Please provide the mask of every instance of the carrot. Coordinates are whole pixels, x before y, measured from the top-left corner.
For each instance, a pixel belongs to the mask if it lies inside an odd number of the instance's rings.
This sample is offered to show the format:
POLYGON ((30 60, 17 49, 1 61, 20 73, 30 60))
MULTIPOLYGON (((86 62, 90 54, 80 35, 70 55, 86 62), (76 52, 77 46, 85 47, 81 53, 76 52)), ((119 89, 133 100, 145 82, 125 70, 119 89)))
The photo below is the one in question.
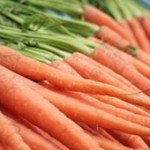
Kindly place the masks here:
MULTIPOLYGON (((149 66, 150 66, 149 55, 145 52, 139 49, 137 49, 136 54, 136 59, 140 60, 140 61, 149 66)), ((91 37, 87 39, 97 42, 98 44, 102 44, 103 42, 100 40, 94 37, 91 37)), ((118 46, 112 45, 114 46, 111 45, 112 48, 113 46, 116 47, 118 46)), ((105 44, 106 46, 106 43, 105 44)), ((119 49, 118 48, 118 50, 119 50, 119 49)))
POLYGON ((122 49, 122 50, 131 54, 134 55, 136 54, 136 50, 128 41, 124 39, 119 35, 110 29, 106 26, 102 26, 100 30, 96 35, 97 38, 101 39, 105 42, 110 44, 120 49, 122 49))
MULTIPOLYGON (((83 104, 81 102, 77 102, 77 100, 72 98, 67 98, 69 97, 59 93, 58 92, 58 91, 53 92, 53 91, 46 89, 44 89, 36 85, 36 86, 32 84, 28 80, 28 85, 33 88, 33 90, 37 91, 39 93, 51 103, 57 107, 70 118, 76 121, 84 122, 84 123, 89 125, 92 126, 100 125, 101 127, 108 128, 118 128, 118 130, 122 130, 130 133, 130 132, 134 133, 139 132, 137 134, 141 134, 139 130, 141 130, 141 126, 143 129, 143 126, 132 123, 123 119, 116 117, 103 111, 99 109, 94 108, 94 107, 83 104), (140 128, 136 131, 138 129, 134 129, 138 126, 140 126, 140 128), (132 130, 128 129, 130 128, 134 128, 132 130), (124 125, 126 124, 131 124, 129 125, 124 125), (133 124, 135 125, 133 126, 132 126, 133 124), (115 120, 117 119, 118 121, 115 120)), ((145 127, 144 127, 144 128, 148 129, 145 127)), ((148 133, 149 132, 145 133, 148 134, 148 133)))
POLYGON ((2 144, 3 143, 10 147, 14 150, 31 150, 29 146, 25 143, 20 135, 17 130, 17 128, 14 124, 10 122, 6 116, 0 112, 0 125, 1 123, 0 130, 0 139, 2 140, 2 144))
POLYGON ((110 104, 118 108, 121 108, 127 110, 136 114, 142 115, 149 116, 150 114, 145 111, 142 109, 136 106, 129 103, 123 101, 117 98, 108 96, 94 95, 94 97, 100 101, 104 102, 105 103, 110 104))
POLYGON ((2 143, 0 141, 0 150, 10 150, 10 148, 2 143))
POLYGON ((145 136, 147 137, 142 137, 144 141, 145 141, 148 146, 150 146, 150 136, 145 136))
POLYGON ((69 65, 65 62, 64 61, 56 60, 54 62, 53 60, 50 64, 50 66, 51 66, 58 69, 59 70, 63 71, 64 72, 69 73, 73 75, 76 75, 77 77, 81 77, 79 73, 76 71, 69 65))
POLYGON ((55 145, 51 143, 46 140, 41 136, 37 134, 32 130, 28 128, 24 125, 20 123, 9 117, 9 119, 19 130, 19 132, 22 137, 26 143, 30 146, 32 150, 50 150, 48 149, 53 150, 57 150, 59 149, 55 147, 57 146, 53 146, 55 145))
POLYGON ((134 85, 130 84, 132 83, 130 82, 123 77, 116 73, 112 70, 108 68, 100 63, 97 62, 89 57, 86 56, 80 53, 76 52, 72 55, 74 55, 84 60, 85 60, 101 69, 102 69, 109 74, 115 78, 119 81, 123 83, 129 87, 133 89, 137 89, 134 85))
POLYGON ((118 23, 124 28, 127 33, 130 40, 130 43, 134 46, 138 48, 139 48, 139 46, 138 42, 137 42, 135 37, 132 31, 132 30, 129 25, 127 21, 128 20, 123 20, 118 23))
POLYGON ((83 13, 84 19, 88 21, 96 24, 101 26, 102 25, 108 26, 111 29, 117 33, 124 38, 128 40, 128 36, 125 31, 124 31, 122 27, 120 27, 118 23, 112 18, 102 11, 97 9, 97 8, 96 8, 88 5, 84 6, 84 15, 83 13))
POLYGON ((136 149, 142 149, 144 150, 149 149, 148 145, 143 141, 141 137, 134 135, 132 135, 118 131, 110 130, 108 132, 113 136, 120 142, 125 145, 136 149))
POLYGON ((35 92, 31 89, 18 77, 10 71, 5 68, 1 66, 0 67, 0 79, 1 84, 0 89, 1 93, 0 97, 0 101, 3 106, 16 114, 21 116, 28 120, 32 123, 36 125, 44 130, 60 141, 64 144, 71 149, 86 150, 97 150, 101 149, 88 135, 83 132, 83 130, 72 121, 70 120, 56 108, 45 99, 37 93, 35 92))
POLYGON ((146 52, 150 53, 150 43, 141 25, 137 18, 131 18, 133 19, 129 19, 128 22, 130 26, 131 27, 134 34, 142 50, 146 51, 146 52))
POLYGON ((123 100, 132 102, 132 103, 141 105, 149 108, 150 106, 150 101, 147 101, 147 99, 142 99, 138 97, 129 94, 132 94, 128 92, 115 87, 110 85, 85 79, 82 79, 66 73, 64 73, 58 70, 47 65, 45 65, 35 60, 33 60, 22 55, 4 46, 0 46, 0 64, 18 73, 31 78, 32 79, 36 80, 47 79, 49 82, 58 87, 69 90, 83 92, 93 94, 100 94, 114 96, 123 99, 123 100), (30 65, 32 67, 27 67, 30 65), (37 69, 32 69, 35 68, 37 69))
POLYGON ((128 150, 133 150, 130 148, 125 146, 120 143, 115 141, 115 142, 110 140, 106 138, 100 134, 95 133, 95 131, 87 126, 81 124, 81 126, 85 131, 87 133, 92 137, 94 138, 92 139, 95 139, 100 145, 102 147, 105 149, 110 150, 114 149, 115 150, 115 149, 128 150))
MULTIPOLYGON (((110 104, 116 107, 126 109, 124 110, 128 110, 134 113, 142 115, 149 116, 149 113, 145 112, 144 110, 133 105, 125 102, 119 99, 113 97, 105 96, 95 95, 94 97, 101 101, 105 103, 110 104)), ((74 70, 73 69, 73 68, 64 62, 62 61, 54 61, 54 64, 53 61, 50 65, 60 70, 71 74, 81 76, 74 70)), ((82 97, 82 98, 85 97, 86 99, 86 101, 89 97, 88 95, 81 93, 72 93, 74 92, 70 93, 71 95, 72 96, 77 98, 78 99, 82 97)), ((80 53, 78 53, 77 53, 77 57, 78 55, 79 54, 80 57, 80 53)), ((92 63, 92 61, 90 62, 91 59, 89 59, 89 62, 92 63)), ((92 99, 91 97, 90 99, 92 99)))
POLYGON ((131 63, 131 62, 127 55, 124 53, 120 51, 110 49, 112 50, 111 51, 105 48, 100 47, 98 48, 97 48, 93 54, 93 59, 94 59, 110 68, 119 74, 120 74, 130 81, 133 84, 139 88, 143 91, 148 95, 150 95, 150 92, 145 90, 149 89, 150 80, 149 80, 137 71, 131 63), (107 59, 109 56, 109 60, 107 59))
POLYGON ((149 41, 150 39, 150 30, 149 26, 150 24, 150 20, 148 16, 144 15, 139 18, 139 19, 147 36, 149 37, 149 41))
POLYGON ((38 127, 32 124, 26 120, 23 120, 23 124, 24 124, 29 128, 31 129, 36 133, 41 136, 48 141, 54 145, 59 149, 64 150, 70 150, 68 148, 59 141, 49 135, 49 134, 38 127))

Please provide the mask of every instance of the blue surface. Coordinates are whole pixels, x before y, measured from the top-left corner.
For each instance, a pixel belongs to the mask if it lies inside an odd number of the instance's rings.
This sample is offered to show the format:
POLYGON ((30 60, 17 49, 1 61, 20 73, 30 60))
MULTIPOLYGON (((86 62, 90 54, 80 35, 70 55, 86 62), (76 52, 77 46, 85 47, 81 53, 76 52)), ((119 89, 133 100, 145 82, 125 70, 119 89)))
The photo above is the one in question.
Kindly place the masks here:
POLYGON ((150 0, 136 0, 145 6, 149 9, 150 9, 150 0))

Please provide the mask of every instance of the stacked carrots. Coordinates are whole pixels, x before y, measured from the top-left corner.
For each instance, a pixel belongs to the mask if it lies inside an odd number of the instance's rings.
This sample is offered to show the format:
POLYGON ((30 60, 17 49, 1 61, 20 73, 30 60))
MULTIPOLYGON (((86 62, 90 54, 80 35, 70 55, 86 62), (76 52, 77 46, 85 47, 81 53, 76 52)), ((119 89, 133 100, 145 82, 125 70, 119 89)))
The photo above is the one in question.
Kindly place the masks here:
POLYGON ((91 5, 83 5, 78 1, 71 0, 67 2, 47 0, 43 3, 31 0, 26 3, 21 4, 8 0, 0 0, 0 19, 0 43, 0 105, 0 150, 100 150, 130 150, 137 149, 146 150, 150 149, 150 81, 149 42, 149 29, 148 27, 150 20, 147 14, 148 10, 139 5, 135 2, 127 0, 122 8, 121 0, 105 0, 104 3, 114 19, 103 11, 91 5), (135 4, 137 7, 132 11, 130 4, 135 4), (59 16, 60 13, 67 16, 67 19, 59 16), (50 8, 52 12, 47 13, 47 8, 50 8), (116 7, 116 13, 111 9, 116 7), (66 5, 61 9, 62 4, 66 5), (135 25, 138 30, 135 30, 135 25))

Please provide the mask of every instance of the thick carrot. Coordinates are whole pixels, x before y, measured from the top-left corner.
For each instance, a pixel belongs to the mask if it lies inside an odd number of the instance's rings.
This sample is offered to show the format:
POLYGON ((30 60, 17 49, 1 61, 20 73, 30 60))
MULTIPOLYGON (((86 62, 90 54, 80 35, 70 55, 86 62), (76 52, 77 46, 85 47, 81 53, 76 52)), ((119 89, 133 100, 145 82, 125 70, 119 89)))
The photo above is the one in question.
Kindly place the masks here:
POLYGON ((79 77, 81 77, 79 73, 73 69, 70 65, 63 61, 57 60, 53 61, 50 63, 50 67, 51 66, 58 69, 59 70, 63 71, 64 72, 69 73, 73 75, 75 75, 79 77))
POLYGON ((150 53, 150 43, 141 25, 139 21, 138 22, 138 18, 131 18, 133 19, 129 19, 128 22, 136 38, 138 42, 140 47, 141 47, 141 49, 149 53, 150 53))
POLYGON ((11 122, 9 120, 5 115, 0 112, 0 138, 2 142, 14 150, 31 150, 29 146, 25 143, 20 135, 16 126, 11 122))
POLYGON ((45 99, 37 93, 35 92, 31 89, 18 77, 10 71, 5 68, 1 66, 0 67, 0 80, 1 84, 0 89, 1 93, 0 97, 1 103, 4 107, 17 114, 23 117, 44 130, 60 141, 71 149, 86 150, 97 150, 101 149, 88 135, 84 133, 82 129, 69 119, 56 108, 45 99))
POLYGON ((85 7, 84 5, 84 13, 83 15, 85 19, 86 20, 90 22, 94 23, 101 26, 102 25, 108 26, 110 28, 119 34, 119 35, 128 40, 129 39, 128 36, 121 26, 119 26, 119 24, 112 18, 108 15, 102 11, 97 9, 97 8, 90 6, 86 5, 85 7))
POLYGON ((129 95, 132 94, 128 92, 107 84, 102 83, 80 78, 66 73, 64 73, 54 68, 47 65, 45 65, 39 62, 26 57, 4 46, 0 46, 0 64, 18 73, 36 80, 46 79, 51 83, 54 85, 64 89, 75 91, 84 92, 94 94, 100 94, 114 96, 122 99, 126 101, 129 101, 135 104, 144 105, 142 106, 150 107, 150 101, 136 97, 135 95, 129 95), (30 66, 32 67, 27 67, 30 66), (37 69, 32 69, 35 68, 37 69))
MULTIPOLYGON (((102 69, 109 74, 115 78, 119 81, 123 83, 132 89, 138 89, 132 84, 130 83, 132 82, 130 82, 123 77, 116 73, 112 70, 108 68, 100 63, 99 63, 91 58, 84 55, 80 53, 77 52, 72 55, 74 55, 84 60, 85 60, 101 69, 102 69)), ((97 40, 96 37, 95 39, 97 40)))
POLYGON ((0 142, 0 150, 10 150, 10 148, 2 143, 1 144, 1 139, 0 142))
POLYGON ((149 147, 150 145, 150 136, 144 136, 146 137, 142 137, 145 142, 146 142, 149 147))
MULTIPOLYGON (((114 116, 103 111, 99 109, 97 109, 93 107, 82 103, 73 98, 69 98, 63 94, 58 93, 58 91, 53 92, 53 91, 46 89, 44 89, 36 85, 36 86, 32 84, 28 81, 27 85, 32 86, 33 90, 35 90, 39 93, 50 102, 57 107, 64 113, 73 120, 83 122, 91 126, 95 126, 100 125, 101 127, 108 128, 116 128, 119 130, 128 132, 128 133, 141 134, 140 132, 141 128, 143 128, 143 126, 135 124, 125 120, 114 116), (130 128, 134 128, 132 130, 128 129, 130 128), (138 131, 136 131, 137 129, 135 128, 138 128, 138 131), (136 127, 139 126, 140 126, 140 128, 136 127), (132 126, 133 124, 135 125, 133 126, 132 126), (115 120, 117 119, 118 121, 115 120), (128 124, 130 125, 127 125, 128 124)), ((144 128, 148 129, 145 127, 144 127, 144 128)), ((142 129, 142 130, 146 130, 144 129, 142 129)))
POLYGON ((24 125, 9 117, 9 119, 19 130, 19 132, 25 142, 30 146, 32 150, 60 150, 55 146, 53 146, 55 145, 51 143, 46 140, 40 136, 40 135, 36 133, 32 130, 28 128, 24 125))
MULTIPOLYGON (((140 60, 140 61, 149 66, 150 66, 149 55, 145 52, 139 49, 137 49, 136 54, 136 59, 140 60)), ((102 44, 103 42, 100 40, 94 37, 90 37, 87 39, 97 42, 98 44, 102 44)), ((114 47, 112 46, 116 47, 118 46, 113 45, 111 46, 114 47)), ((106 44, 105 43, 105 45, 106 45, 106 44)), ((119 49, 118 48, 118 50, 119 50, 119 49)))
POLYGON ((73 55, 69 56, 64 58, 65 62, 66 62, 71 66, 79 73, 81 73, 79 74, 83 76, 82 77, 93 80, 98 81, 112 85, 125 90, 130 91, 131 91, 126 85, 121 82, 120 82, 115 78, 111 76, 111 75, 107 73, 103 70, 90 63, 87 61, 73 55), (76 63, 77 62, 79 63, 76 63))
POLYGON ((94 50, 96 51, 94 52, 92 57, 99 62, 105 65, 113 70, 119 74, 120 74, 130 81, 133 84, 139 88, 147 94, 150 95, 150 93, 149 91, 145 91, 149 89, 150 80, 149 80, 144 76, 137 71, 131 64, 130 59, 128 59, 128 56, 124 53, 120 51, 114 50, 113 52, 111 48, 111 51, 105 48, 99 47, 99 48, 94 50), (108 58, 110 59, 107 59, 108 58))
MULTIPOLYGON (((94 97, 101 101, 105 103, 110 104, 116 107, 126 109, 124 110, 128 110, 134 113, 142 115, 149 116, 149 113, 145 112, 143 109, 136 107, 136 106, 129 103, 127 103, 119 99, 113 97, 105 96, 95 95, 94 97)), ((55 60, 54 63, 51 63, 51 67, 52 66, 60 70, 74 75, 78 75, 79 77, 79 74, 74 70, 73 69, 73 68, 64 62, 62 61, 56 61, 56 62, 55 64, 55 60)), ((78 98, 76 99, 78 99, 82 97, 82 98, 85 97, 87 101, 88 97, 91 99, 93 99, 88 96, 88 95, 81 93, 73 93, 72 91, 71 96, 78 98)), ((93 98, 93 95, 92 96, 93 98)))
POLYGON ((130 39, 130 43, 134 46, 138 48, 139 48, 139 46, 138 42, 137 42, 132 30, 129 25, 127 20, 123 20, 118 23, 124 28, 125 32, 127 32, 129 39, 130 39))
POLYGON ((123 144, 130 147, 137 149, 141 149, 145 150, 149 149, 148 145, 144 142, 140 136, 133 135, 125 133, 119 131, 109 130, 108 132, 113 136, 119 141, 123 144))
POLYGON ((139 18, 139 19, 147 36, 149 37, 149 41, 150 39, 150 30, 149 26, 150 24, 150 20, 148 16, 144 15, 139 18))
POLYGON ((124 39, 119 35, 107 27, 106 26, 102 26, 98 33, 96 35, 97 38, 101 39, 105 42, 110 44, 120 49, 122 49, 122 50, 131 54, 134 55, 136 54, 136 50, 128 41, 124 39))

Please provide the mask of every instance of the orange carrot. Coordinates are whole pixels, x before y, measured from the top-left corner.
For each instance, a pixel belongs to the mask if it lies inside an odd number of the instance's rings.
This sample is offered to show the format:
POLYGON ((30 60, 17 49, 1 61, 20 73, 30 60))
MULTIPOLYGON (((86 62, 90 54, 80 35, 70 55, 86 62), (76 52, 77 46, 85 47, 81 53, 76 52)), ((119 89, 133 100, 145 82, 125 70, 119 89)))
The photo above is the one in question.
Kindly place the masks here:
POLYGON ((146 144, 142 139, 141 137, 134 135, 132 135, 125 133, 119 131, 109 130, 109 133, 112 135, 119 141, 123 144, 130 147, 137 149, 139 149, 143 150, 141 149, 145 150, 149 149, 148 145, 146 145, 146 144))
POLYGON ((134 46, 138 48, 139 48, 139 46, 138 42, 137 42, 135 37, 127 21, 128 20, 123 20, 118 23, 124 28, 124 29, 127 33, 130 40, 130 43, 134 46))
POLYGON ((150 30, 149 26, 150 24, 150 20, 148 16, 144 15, 139 18, 139 19, 141 23, 146 34, 149 38, 150 40, 150 30))
POLYGON ((149 147, 150 145, 150 136, 145 136, 147 137, 142 137, 145 142, 146 142, 149 147))
POLYGON ((128 41, 124 39, 119 35, 107 27, 106 26, 102 26, 100 30, 96 35, 97 38, 101 39, 105 42, 110 44, 118 48, 123 50, 124 51, 129 53, 135 55, 136 50, 128 41))
POLYGON ((11 149, 7 146, 1 143, 1 139, 0 142, 0 150, 9 150, 11 149))
POLYGON ((95 131, 87 126, 80 124, 78 125, 82 125, 81 126, 85 131, 87 133, 97 141, 100 145, 102 147, 105 149, 110 150, 114 149, 115 150, 115 149, 128 150, 133 150, 130 148, 125 146, 120 143, 115 141, 115 142, 110 140, 106 138, 100 134, 96 132, 95 134, 95 131))
POLYGON ((131 18, 133 19, 129 19, 128 22, 130 26, 131 27, 134 34, 142 50, 146 51, 146 52, 150 53, 150 43, 141 25, 137 18, 131 18))
MULTIPOLYGON (((56 108, 45 99, 37 93, 35 92, 31 89, 16 75, 12 72, 1 66, 0 67, 0 83, 1 81, 0 89, 1 93, 0 97, 0 101, 3 106, 16 114, 21 116, 23 117, 44 130, 60 141, 64 144, 71 149, 86 150, 97 150, 101 149, 93 139, 91 139, 88 135, 84 133, 82 129, 69 119, 56 108)), ((145 131, 142 130, 143 134, 148 131, 146 127, 145 131)))
POLYGON ((39 62, 26 57, 4 46, 0 46, 0 64, 18 73, 36 80, 47 79, 49 82, 58 87, 69 90, 83 92, 93 94, 100 94, 114 96, 123 99, 123 100, 132 102, 132 103, 141 105, 149 108, 150 106, 150 102, 146 99, 142 99, 134 95, 129 95, 132 94, 128 92, 107 84, 102 83, 80 78, 60 71, 47 65, 45 65, 39 62), (28 67, 29 65, 33 67, 28 67), (35 68, 37 69, 32 69, 35 68))
POLYGON ((96 49, 92 57, 99 62, 105 65, 113 70, 119 74, 120 74, 130 81, 133 84, 139 88, 147 94, 150 95, 150 92, 145 90, 149 89, 150 80, 149 80, 144 76, 137 71, 132 64, 128 56, 129 55, 124 55, 126 54, 120 51, 114 50, 111 49, 111 51, 105 48, 100 47, 96 49), (107 59, 108 58, 110 59, 107 59))
POLYGON ((64 72, 69 73, 73 75, 75 75, 79 77, 81 77, 79 73, 76 71, 69 65, 65 62, 64 61, 56 60, 54 62, 53 60, 50 64, 50 66, 51 66, 58 69, 59 70, 63 71, 64 72))
POLYGON ((86 20, 90 22, 94 23, 101 26, 102 25, 108 26, 110 28, 119 34, 119 35, 128 40, 129 39, 128 36, 121 26, 119 26, 119 24, 112 18, 108 15, 102 11, 97 9, 97 8, 90 6, 86 5, 85 7, 84 5, 84 13, 83 15, 85 19, 86 20))
MULTIPOLYGON (((127 103, 119 99, 113 97, 105 96, 95 95, 94 97, 101 101, 105 103, 110 104, 116 107, 126 109, 124 110, 128 110, 134 113, 142 115, 149 116, 149 113, 145 112, 143 109, 139 108, 134 105, 127 103)), ((64 62, 62 61, 56 61, 56 62, 55 64, 55 60, 54 63, 51 63, 51 67, 52 66, 60 70, 74 75, 78 75, 79 77, 79 74, 74 70, 73 69, 73 68, 64 62)), ((92 99, 92 103, 93 101, 94 100, 87 95, 82 93, 72 93, 74 92, 70 93, 71 95, 72 96, 77 98, 78 99, 85 97, 87 101, 88 98, 92 99)), ((78 53, 79 55, 81 54, 79 53, 78 53)))
POLYGON ((51 143, 46 140, 41 136, 37 134, 32 130, 28 128, 24 125, 20 123, 9 117, 9 119, 19 130, 19 132, 22 137, 26 143, 30 146, 32 150, 50 150, 48 149, 53 150, 57 150, 59 149, 55 147, 57 146, 53 146, 55 145, 51 143))
POLYGON ((11 122, 9 120, 5 115, 0 112, 0 125, 1 123, 0 130, 0 138, 2 142, 3 143, 5 144, 14 150, 31 150, 29 146, 24 142, 22 138, 18 132, 18 128, 11 122))
MULTIPOLYGON (((108 128, 117 128, 118 130, 122 130, 127 132, 129 133, 140 134, 141 136, 142 132, 140 132, 141 128, 143 128, 143 126, 135 124, 125 120, 114 116, 103 111, 99 109, 97 109, 91 106, 83 104, 72 98, 67 98, 69 97, 59 93, 57 92, 59 91, 54 92, 50 90, 44 89, 36 85, 36 86, 32 84, 28 82, 27 84, 31 87, 32 85, 33 90, 37 91, 39 93, 50 102, 57 107, 70 118, 76 121, 84 122, 84 123, 89 125, 92 126, 100 125, 101 127, 108 128), (130 128, 134 128, 132 130, 128 129, 130 128), (139 128, 136 126, 140 126, 140 128, 139 128), (138 131, 136 131, 137 129, 138 128, 138 131), (132 126, 133 124, 135 125, 133 126, 132 126), (116 121, 117 120, 119 121, 116 121)), ((144 127, 144 128, 148 129, 145 127, 144 127)), ((143 130, 145 130, 145 129, 141 129, 143 130)), ((148 134, 147 132, 146 134, 148 134)))

